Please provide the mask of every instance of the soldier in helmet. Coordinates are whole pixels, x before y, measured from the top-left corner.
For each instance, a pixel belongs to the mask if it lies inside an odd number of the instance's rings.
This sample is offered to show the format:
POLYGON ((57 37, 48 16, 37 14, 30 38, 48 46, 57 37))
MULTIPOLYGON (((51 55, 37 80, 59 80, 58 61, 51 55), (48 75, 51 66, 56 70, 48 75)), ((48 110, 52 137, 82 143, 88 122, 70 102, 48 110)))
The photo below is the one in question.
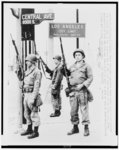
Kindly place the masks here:
POLYGON ((82 123, 84 126, 84 136, 88 136, 90 134, 89 131, 89 122, 90 124, 89 115, 89 109, 88 102, 92 100, 93 98, 91 93, 88 89, 88 88, 92 82, 93 79, 92 70, 87 63, 86 64, 84 60, 85 56, 85 55, 84 51, 80 49, 76 49, 73 53, 73 56, 76 61, 75 62, 70 68, 70 69, 66 71, 68 71, 69 79, 72 91, 71 89, 71 91, 69 95, 71 108, 71 112, 70 113, 71 117, 71 121, 73 125, 73 129, 69 132, 66 134, 71 135, 77 133, 79 133, 79 129, 78 127, 79 121, 79 117, 78 112, 80 106, 80 109, 82 117, 82 123))
POLYGON ((50 75, 52 79, 51 90, 51 98, 52 96, 51 100, 54 112, 52 113, 51 113, 50 117, 56 117, 60 116, 61 112, 60 109, 61 111, 61 98, 60 94, 61 88, 61 83, 63 78, 62 67, 61 60, 61 56, 57 55, 53 58, 54 60, 55 66, 56 66, 54 70, 53 71, 51 70, 46 66, 45 65, 46 69, 46 73, 47 71, 50 75))
POLYGON ((42 101, 39 92, 39 87, 40 89, 42 75, 40 71, 37 67, 36 65, 37 59, 36 55, 32 54, 31 54, 26 57, 25 62, 27 64, 27 68, 28 68, 24 75, 24 84, 23 88, 24 94, 24 116, 27 122, 27 129, 22 134, 21 132, 21 136, 28 135, 28 139, 37 137, 39 136, 38 129, 38 128, 40 124, 40 118, 38 112, 39 106, 42 105, 42 101), (33 128, 34 126, 34 130, 33 128))

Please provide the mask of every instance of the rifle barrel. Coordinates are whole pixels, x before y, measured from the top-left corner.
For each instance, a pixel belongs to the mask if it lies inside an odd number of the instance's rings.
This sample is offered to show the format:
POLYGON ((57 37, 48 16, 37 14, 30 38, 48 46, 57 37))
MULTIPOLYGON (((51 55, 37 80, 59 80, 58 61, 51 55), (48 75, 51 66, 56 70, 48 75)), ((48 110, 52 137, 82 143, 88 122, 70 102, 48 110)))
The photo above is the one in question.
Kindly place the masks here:
POLYGON ((66 68, 67 70, 65 59, 63 48, 62 44, 62 40, 60 36, 60 41, 61 49, 63 60, 64 66, 64 70, 65 74, 68 87, 70 86, 69 78, 68 77, 67 72, 66 68))
POLYGON ((40 58, 41 60, 46 67, 47 65, 46 64, 40 56, 40 58))

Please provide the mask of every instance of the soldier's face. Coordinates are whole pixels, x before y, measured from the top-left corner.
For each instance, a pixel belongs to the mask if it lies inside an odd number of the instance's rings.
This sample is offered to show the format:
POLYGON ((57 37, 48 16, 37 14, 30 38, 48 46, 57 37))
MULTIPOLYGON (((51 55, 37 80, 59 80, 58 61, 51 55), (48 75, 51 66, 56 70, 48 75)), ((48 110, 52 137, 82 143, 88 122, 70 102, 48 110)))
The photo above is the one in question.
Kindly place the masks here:
POLYGON ((76 61, 80 61, 84 58, 82 54, 80 52, 76 52, 78 53, 75 53, 75 59, 76 61))
POLYGON ((56 66, 59 65, 60 61, 56 59, 54 59, 54 63, 56 66))
POLYGON ((32 66, 32 63, 30 61, 26 61, 26 63, 28 67, 28 68, 32 66))

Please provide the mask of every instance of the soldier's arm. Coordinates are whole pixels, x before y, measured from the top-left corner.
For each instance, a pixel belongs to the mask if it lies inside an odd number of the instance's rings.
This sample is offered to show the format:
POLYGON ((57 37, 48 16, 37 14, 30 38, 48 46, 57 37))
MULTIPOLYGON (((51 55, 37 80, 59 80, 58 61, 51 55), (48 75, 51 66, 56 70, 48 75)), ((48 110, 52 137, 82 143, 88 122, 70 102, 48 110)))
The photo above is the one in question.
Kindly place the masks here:
POLYGON ((92 70, 90 66, 87 66, 86 70, 87 80, 84 81, 83 85, 88 88, 92 82, 93 81, 93 77, 92 70))
POLYGON ((59 68, 56 76, 55 83, 53 85, 54 89, 56 89, 60 81, 62 80, 63 76, 61 69, 62 68, 59 68))
POLYGON ((41 85, 42 73, 39 71, 38 70, 35 74, 34 88, 33 89, 32 95, 33 97, 31 98, 35 99, 39 93, 39 89, 41 85))
POLYGON ((45 66, 47 74, 48 72, 51 77, 52 77, 53 73, 53 71, 47 66, 45 66))

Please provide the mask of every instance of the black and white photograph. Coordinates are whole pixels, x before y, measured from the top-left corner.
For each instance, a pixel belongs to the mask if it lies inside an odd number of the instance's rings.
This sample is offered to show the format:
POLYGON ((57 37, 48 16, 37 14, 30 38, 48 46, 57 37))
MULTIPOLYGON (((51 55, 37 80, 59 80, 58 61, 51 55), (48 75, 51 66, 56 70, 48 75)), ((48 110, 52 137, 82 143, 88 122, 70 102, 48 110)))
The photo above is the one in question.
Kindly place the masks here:
POLYGON ((24 148, 98 148, 118 148, 118 67, 118 2, 114 1, 106 2, 92 2, 78 1, 74 2, 52 1, 47 2, 33 1, 26 2, 24 1, 2 1, 1 4, 2 16, 1 21, 2 25, 1 40, 1 76, 2 80, 1 89, 1 148, 15 148, 19 147, 24 148))

